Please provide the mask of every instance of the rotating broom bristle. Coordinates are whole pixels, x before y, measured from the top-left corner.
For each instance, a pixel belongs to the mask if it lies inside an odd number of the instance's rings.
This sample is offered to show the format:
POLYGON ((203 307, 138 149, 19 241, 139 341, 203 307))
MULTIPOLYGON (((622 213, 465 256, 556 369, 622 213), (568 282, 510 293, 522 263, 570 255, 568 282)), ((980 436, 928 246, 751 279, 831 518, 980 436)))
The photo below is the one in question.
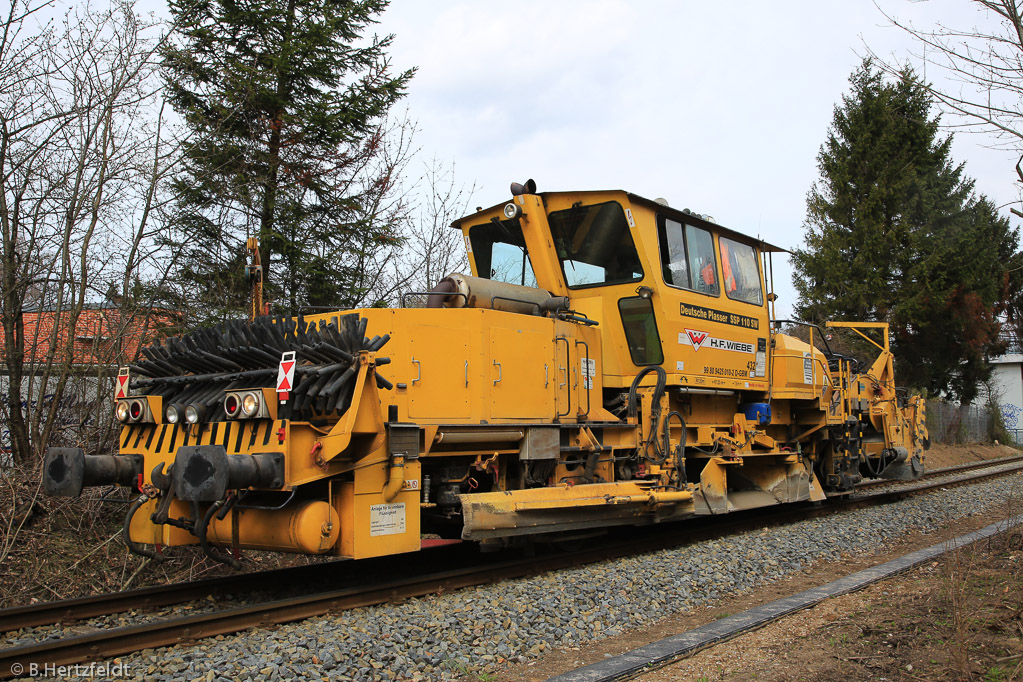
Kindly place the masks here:
MULTIPOLYGON (((282 352, 295 351, 299 362, 292 391, 291 418, 310 418, 315 415, 342 414, 350 404, 358 368, 359 351, 377 352, 388 342, 389 335, 366 338, 367 320, 353 313, 307 323, 304 318, 260 317, 253 321, 231 320, 178 337, 163 339, 141 349, 142 359, 130 366, 134 375, 148 377, 134 380, 131 386, 150 395, 162 396, 165 403, 200 403, 209 407, 222 400, 224 391, 236 388, 273 387, 282 352)), ((377 386, 390 389, 391 383, 377 374, 377 386)), ((377 365, 388 364, 389 358, 377 358, 377 365)))

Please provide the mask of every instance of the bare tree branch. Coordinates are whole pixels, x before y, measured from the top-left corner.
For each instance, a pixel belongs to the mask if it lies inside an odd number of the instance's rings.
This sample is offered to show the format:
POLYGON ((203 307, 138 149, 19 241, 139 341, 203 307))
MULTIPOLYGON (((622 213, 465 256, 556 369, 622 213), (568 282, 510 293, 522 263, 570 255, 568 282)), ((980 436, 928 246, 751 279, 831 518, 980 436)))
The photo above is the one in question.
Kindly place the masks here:
MULTIPOLYGON (((153 214, 159 211, 162 182, 175 157, 164 133, 157 51, 167 35, 158 24, 139 19, 130 0, 116 0, 101 11, 86 4, 71 8, 62 19, 31 23, 51 1, 16 0, 0 24, 0 320, 5 395, 0 410, 12 451, 16 462, 36 462, 46 445, 61 444, 64 437, 80 444, 83 435, 66 431, 68 401, 92 401, 104 391, 111 365, 126 361, 125 348, 135 348, 122 337, 138 327, 123 323, 135 315, 127 303, 112 313, 84 314, 102 302, 106 284, 117 280, 124 301, 130 285, 144 278, 165 276, 167 256, 156 247, 153 214), (84 378, 82 360, 95 362, 93 380, 84 378)), ((105 402, 94 411, 99 431, 110 421, 105 402)), ((151 307, 142 302, 145 317, 151 307)))

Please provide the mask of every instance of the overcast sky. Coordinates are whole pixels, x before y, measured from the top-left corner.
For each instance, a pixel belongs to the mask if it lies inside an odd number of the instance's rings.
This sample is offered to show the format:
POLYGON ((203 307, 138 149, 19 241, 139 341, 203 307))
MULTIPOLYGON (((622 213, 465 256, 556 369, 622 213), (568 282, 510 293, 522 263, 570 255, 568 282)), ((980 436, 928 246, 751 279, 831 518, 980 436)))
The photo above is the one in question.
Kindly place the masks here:
MULTIPOLYGON (((459 182, 477 186, 470 205, 490 206, 509 198, 508 183, 534 178, 540 191, 624 189, 649 198, 665 197, 672 206, 710 214, 721 224, 787 248, 801 244, 806 194, 817 177, 816 157, 848 79, 869 47, 879 54, 904 58, 917 47, 868 0, 838 0, 713 3, 659 0, 516 1, 508 2, 394 0, 376 30, 396 35, 391 52, 394 68, 419 67, 405 103, 419 126, 420 162, 434 157, 454 165, 459 182)), ((952 155, 977 181, 977 188, 1001 206, 1019 196, 1013 184, 1015 155, 990 149, 991 141, 980 134, 957 133, 952 155)), ((886 11, 925 28, 941 22, 966 28, 989 20, 966 0, 879 0, 886 11)), ((774 259, 780 318, 789 316, 794 297, 787 258, 774 259)))

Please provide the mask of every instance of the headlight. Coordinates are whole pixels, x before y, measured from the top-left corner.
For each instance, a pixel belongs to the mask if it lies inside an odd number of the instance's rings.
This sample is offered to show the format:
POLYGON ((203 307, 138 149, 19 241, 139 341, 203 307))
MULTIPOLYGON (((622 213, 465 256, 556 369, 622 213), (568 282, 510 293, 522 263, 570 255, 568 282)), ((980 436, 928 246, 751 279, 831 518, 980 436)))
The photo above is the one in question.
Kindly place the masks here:
POLYGON ((115 408, 115 415, 118 421, 123 422, 127 421, 129 413, 129 405, 127 400, 119 400, 115 408))
POLYGON ((200 404, 190 404, 185 409, 185 418, 188 424, 196 424, 202 421, 205 416, 205 407, 200 404))
POLYGON ((513 202, 510 202, 504 206, 503 213, 506 219, 511 220, 519 217, 522 215, 522 211, 520 207, 513 202))
POLYGON ((180 404, 170 404, 165 411, 165 421, 170 424, 176 424, 184 420, 185 414, 185 407, 180 404))
POLYGON ((255 393, 247 393, 243 395, 241 407, 242 412, 245 417, 254 417, 258 412, 261 405, 260 397, 255 393))
POLYGON ((240 406, 240 402, 237 395, 229 393, 226 396, 223 403, 225 412, 228 418, 232 419, 238 416, 240 406))

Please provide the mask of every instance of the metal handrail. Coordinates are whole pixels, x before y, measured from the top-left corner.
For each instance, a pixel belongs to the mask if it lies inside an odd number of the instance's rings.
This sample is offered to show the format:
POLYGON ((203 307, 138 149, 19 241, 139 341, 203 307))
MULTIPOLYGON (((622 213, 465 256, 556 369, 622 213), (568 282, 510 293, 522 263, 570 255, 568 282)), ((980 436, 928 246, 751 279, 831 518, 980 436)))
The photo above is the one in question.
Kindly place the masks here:
POLYGON ((459 296, 464 299, 466 307, 468 306, 468 298, 466 294, 461 292, 424 291, 410 291, 402 294, 400 298, 401 307, 406 309, 406 300, 407 296, 414 295, 428 296, 433 295, 442 294, 445 296, 459 296))
MULTIPOLYGON (((587 418, 591 408, 591 401, 590 392, 592 389, 592 383, 593 377, 590 377, 583 371, 583 384, 586 389, 586 411, 578 415, 587 418), (587 388, 587 382, 588 377, 591 383, 587 388)), ((583 345, 585 349, 586 372, 589 370, 590 357, 588 343, 583 340, 576 339, 575 342, 576 346, 583 345)))

